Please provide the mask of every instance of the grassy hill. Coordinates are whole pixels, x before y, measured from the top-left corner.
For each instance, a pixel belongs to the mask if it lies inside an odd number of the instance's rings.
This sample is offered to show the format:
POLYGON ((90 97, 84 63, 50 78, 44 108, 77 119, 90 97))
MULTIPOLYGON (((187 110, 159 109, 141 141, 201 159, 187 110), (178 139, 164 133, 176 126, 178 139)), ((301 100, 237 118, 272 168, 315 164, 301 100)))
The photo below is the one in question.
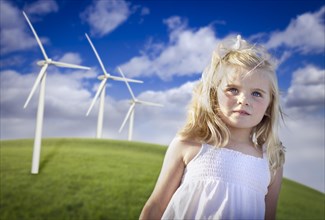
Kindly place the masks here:
MULTIPOLYGON (((40 175, 30 175, 33 140, 23 140, 1 141, 0 153, 1 159, 0 220, 31 219, 90 220, 119 219, 137 219, 144 204, 152 191, 160 170, 166 147, 152 144, 107 140, 81 139, 43 139, 40 168, 40 175)), ((277 219, 324 219, 324 194, 289 180, 285 179, 282 188, 277 215, 277 219)))

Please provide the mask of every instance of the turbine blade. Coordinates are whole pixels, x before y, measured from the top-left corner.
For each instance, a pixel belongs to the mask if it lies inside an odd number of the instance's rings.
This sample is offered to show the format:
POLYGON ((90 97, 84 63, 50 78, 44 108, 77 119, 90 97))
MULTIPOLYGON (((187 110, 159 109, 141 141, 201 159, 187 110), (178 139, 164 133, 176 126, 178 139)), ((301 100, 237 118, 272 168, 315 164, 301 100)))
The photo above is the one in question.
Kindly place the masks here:
POLYGON ((163 107, 163 105, 161 104, 151 102, 143 101, 138 100, 138 104, 139 103, 146 105, 154 106, 159 107, 163 107))
POLYGON ((143 81, 137 80, 127 78, 123 79, 125 78, 110 75, 109 78, 110 78, 117 81, 121 81, 125 82, 126 81, 136 83, 143 83, 143 81))
POLYGON ((94 105, 98 97, 104 88, 107 80, 106 78, 104 79, 103 79, 100 85, 94 98, 93 99, 93 100, 86 114, 86 116, 88 116, 94 105))
POLYGON ((45 64, 42 68, 36 79, 31 91, 24 105, 24 108, 26 108, 32 97, 38 85, 40 84, 41 80, 43 77, 45 73, 48 66, 48 64, 45 64))
POLYGON ((121 132, 127 121, 131 114, 131 113, 133 110, 135 106, 135 103, 133 103, 130 107, 126 115, 126 117, 125 117, 123 122, 119 130, 119 134, 121 132))
POLYGON ((65 63, 56 61, 51 61, 51 63, 57 66, 61 67, 72 68, 81 69, 90 70, 90 68, 88 67, 78 65, 65 63))
POLYGON ((48 57, 45 51, 39 38, 30 21, 24 11, 23 10, 23 14, 29 25, 33 33, 40 48, 42 52, 45 59, 46 60, 48 60, 48 57))
MULTIPOLYGON (((129 91, 131 95, 133 100, 137 100, 136 99, 132 90, 128 82, 125 80, 125 82, 129 91)), ((125 76, 120 68, 118 66, 118 69, 124 80, 125 78, 126 80, 125 76)))
POLYGON ((104 66, 97 52, 97 51, 88 35, 85 33, 86 37, 92 48, 96 56, 103 71, 105 75, 108 75, 104 66))

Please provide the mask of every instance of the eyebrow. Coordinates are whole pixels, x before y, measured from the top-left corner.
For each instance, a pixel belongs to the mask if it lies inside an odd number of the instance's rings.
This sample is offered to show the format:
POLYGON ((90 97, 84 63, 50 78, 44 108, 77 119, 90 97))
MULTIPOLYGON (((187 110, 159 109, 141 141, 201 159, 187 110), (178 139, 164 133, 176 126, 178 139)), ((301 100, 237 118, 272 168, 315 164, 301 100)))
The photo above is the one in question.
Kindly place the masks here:
POLYGON ((227 83, 226 88, 233 87, 240 87, 240 86, 233 84, 228 84, 227 83))

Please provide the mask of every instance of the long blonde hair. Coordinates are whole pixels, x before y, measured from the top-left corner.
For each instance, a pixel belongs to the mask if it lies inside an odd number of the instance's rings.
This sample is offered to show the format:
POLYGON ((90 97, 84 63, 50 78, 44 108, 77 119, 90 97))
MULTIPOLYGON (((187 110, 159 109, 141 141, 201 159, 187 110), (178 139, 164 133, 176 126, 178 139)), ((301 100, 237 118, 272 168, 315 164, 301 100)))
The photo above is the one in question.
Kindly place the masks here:
POLYGON ((230 137, 230 133, 227 126, 218 115, 218 111, 219 107, 217 99, 218 86, 224 77, 229 77, 229 69, 233 70, 237 73, 247 70, 245 75, 250 75, 253 71, 262 70, 258 72, 264 74, 269 78, 271 89, 271 100, 265 115, 261 121, 253 130, 251 136, 256 147, 265 147, 269 162, 270 169, 274 174, 276 169, 280 167, 284 164, 284 148, 278 136, 278 130, 279 120, 284 117, 279 102, 279 90, 276 75, 271 57, 263 47, 250 44, 238 37, 237 40, 233 38, 229 38, 219 44, 218 48, 213 52, 210 65, 204 71, 200 80, 194 89, 192 99, 189 107, 187 119, 185 125, 179 132, 180 137, 184 139, 191 139, 203 143, 210 143, 218 147, 224 147, 228 142, 230 137))

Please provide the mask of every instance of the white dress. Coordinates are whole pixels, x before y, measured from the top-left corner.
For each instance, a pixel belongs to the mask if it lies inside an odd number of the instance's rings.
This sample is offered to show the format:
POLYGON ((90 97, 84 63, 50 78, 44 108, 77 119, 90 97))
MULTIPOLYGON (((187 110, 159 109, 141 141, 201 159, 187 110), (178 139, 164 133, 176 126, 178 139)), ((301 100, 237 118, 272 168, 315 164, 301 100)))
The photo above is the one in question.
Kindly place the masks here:
POLYGON ((268 191, 268 187, 270 180, 270 172, 265 152, 263 158, 259 158, 226 148, 217 148, 207 144, 203 144, 198 154, 188 164, 184 172, 181 184, 172 197, 161 219, 250 219, 264 219, 265 211, 265 197, 268 191))

